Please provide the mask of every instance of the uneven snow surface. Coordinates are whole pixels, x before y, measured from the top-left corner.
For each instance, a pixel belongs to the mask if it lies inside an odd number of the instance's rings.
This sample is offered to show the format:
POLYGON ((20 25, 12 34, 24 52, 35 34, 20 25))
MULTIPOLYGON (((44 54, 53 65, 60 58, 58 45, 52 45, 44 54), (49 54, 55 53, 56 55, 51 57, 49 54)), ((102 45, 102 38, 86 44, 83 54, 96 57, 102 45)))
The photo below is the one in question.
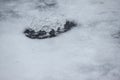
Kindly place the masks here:
MULTIPOLYGON (((45 0, 0 0, 0 80, 120 80, 120 0, 58 0, 54 2, 53 0, 46 1, 45 3, 39 2, 45 0), (35 40, 27 38, 23 33, 24 29, 36 24, 35 28, 39 28, 37 25, 41 22, 48 20, 53 23, 56 18, 62 22, 62 19, 68 19, 77 21, 79 24, 78 26, 70 31, 63 34, 54 38, 39 40, 35 40), (51 1, 52 1, 57 5, 53 5, 51 1), (33 20, 33 24, 31 24, 32 22, 33 20)), ((44 22, 48 24, 50 22, 44 22)))

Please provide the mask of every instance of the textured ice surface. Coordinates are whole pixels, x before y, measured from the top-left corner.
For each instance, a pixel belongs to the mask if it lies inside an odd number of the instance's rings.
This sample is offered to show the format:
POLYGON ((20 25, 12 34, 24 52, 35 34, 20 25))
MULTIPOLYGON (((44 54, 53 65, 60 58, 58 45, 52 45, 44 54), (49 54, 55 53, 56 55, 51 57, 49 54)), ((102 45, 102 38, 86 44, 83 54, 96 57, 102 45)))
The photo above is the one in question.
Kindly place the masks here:
MULTIPOLYGON (((120 80, 120 38, 114 38, 120 31, 120 0, 57 0, 57 6, 52 7, 44 9, 45 8, 36 8, 37 0, 0 0, 0 57, 0 80, 120 80), (35 40, 27 38, 23 33, 24 29, 28 27, 34 19, 40 20, 44 23, 44 19, 48 19, 54 23, 54 17, 61 21, 65 19, 61 19, 63 18, 73 20, 81 24, 81 25, 62 35, 57 37, 43 40, 35 40), (8 11, 13 11, 20 16, 13 17, 14 13, 8 11)), ((39 24, 36 20, 34 24, 39 24)), ((45 22, 45 23, 49 24, 49 22, 45 22)))
POLYGON ((58 20, 56 20, 53 24, 52 22, 47 20, 48 21, 44 21, 43 19, 44 24, 41 23, 41 25, 39 20, 38 24, 39 23, 37 26, 36 24, 31 27, 31 26, 32 25, 28 26, 29 27, 25 29, 23 33, 25 33, 23 34, 27 36, 26 37, 33 39, 43 39, 55 37, 61 34, 69 31, 78 25, 77 24, 77 23, 73 21, 65 20, 67 21, 62 20, 65 22, 62 22, 58 20), (51 24, 46 24, 49 23, 51 24))

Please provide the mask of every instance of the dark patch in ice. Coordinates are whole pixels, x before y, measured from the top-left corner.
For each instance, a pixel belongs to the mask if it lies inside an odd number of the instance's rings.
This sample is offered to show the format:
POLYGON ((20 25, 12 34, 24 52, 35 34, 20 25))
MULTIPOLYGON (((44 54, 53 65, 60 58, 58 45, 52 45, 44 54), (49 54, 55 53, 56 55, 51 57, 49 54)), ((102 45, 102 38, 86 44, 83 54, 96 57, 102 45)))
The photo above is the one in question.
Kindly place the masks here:
POLYGON ((53 29, 52 29, 48 32, 44 30, 35 31, 34 29, 30 28, 25 29, 24 34, 28 37, 32 39, 42 39, 55 37, 62 33, 64 33, 70 30, 74 27, 77 26, 77 25, 78 24, 73 21, 69 21, 67 20, 64 25, 64 28, 58 27, 57 30, 53 29))
POLYGON ((55 0, 38 0, 36 4, 36 8, 39 9, 46 9, 53 8, 57 6, 57 1, 55 0))
POLYGON ((112 37, 120 39, 120 32, 116 32, 118 33, 112 35, 112 37))
POLYGON ((97 1, 99 0, 94 1, 94 0, 89 3, 97 5, 100 4, 106 4, 102 1, 97 1))
POLYGON ((0 11, 0 20, 1 20, 3 16, 2 15, 0 11))
POLYGON ((76 70, 81 73, 88 74, 88 73, 91 74, 95 73, 98 74, 102 76, 104 76, 108 75, 111 71, 115 69, 117 67, 113 64, 107 63, 103 64, 97 65, 88 65, 80 66, 79 69, 76 70))
POLYGON ((18 12, 11 9, 8 9, 4 10, 4 9, 0 11, 0 20, 4 20, 10 18, 19 18, 20 16, 18 12))

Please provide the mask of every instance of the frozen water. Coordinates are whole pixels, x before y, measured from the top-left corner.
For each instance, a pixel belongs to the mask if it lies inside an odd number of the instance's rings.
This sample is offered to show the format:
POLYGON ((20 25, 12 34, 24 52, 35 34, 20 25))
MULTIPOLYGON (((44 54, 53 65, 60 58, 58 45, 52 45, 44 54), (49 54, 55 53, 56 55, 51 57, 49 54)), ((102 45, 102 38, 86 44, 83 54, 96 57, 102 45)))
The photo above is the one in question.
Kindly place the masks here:
MULTIPOLYGON (((0 0, 0 80, 120 80, 120 38, 115 38, 115 35, 120 32, 120 0, 57 0, 57 6, 50 8, 39 8, 41 9, 36 8, 36 4, 38 0, 0 0), (48 19, 52 22, 56 21, 57 18, 58 20, 67 19, 74 20, 81 25, 79 25, 72 30, 64 34, 57 37, 43 40, 33 40, 26 37, 23 33, 24 29, 30 27, 32 20, 36 22, 33 24, 38 24, 34 19, 40 20, 44 23, 45 20, 48 19), (19 16, 13 17, 15 11, 19 16), (12 10, 13 12, 8 12, 12 10)), ((39 28, 38 26, 34 28, 39 28)), ((50 23, 45 22, 48 24, 50 23)))

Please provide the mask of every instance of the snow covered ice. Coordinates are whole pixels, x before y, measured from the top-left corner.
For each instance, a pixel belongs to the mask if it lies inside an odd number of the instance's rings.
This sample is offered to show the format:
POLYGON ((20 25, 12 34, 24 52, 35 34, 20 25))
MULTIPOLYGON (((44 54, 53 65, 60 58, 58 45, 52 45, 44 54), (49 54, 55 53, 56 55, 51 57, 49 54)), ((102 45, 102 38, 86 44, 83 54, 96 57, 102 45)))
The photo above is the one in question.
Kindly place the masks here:
POLYGON ((0 0, 0 80, 120 80, 120 0, 0 0), (24 30, 30 26, 36 30, 40 29, 39 25, 45 24, 53 25, 57 21, 61 23, 66 19, 73 20, 80 24, 71 30, 56 37, 52 38, 39 40, 40 39, 30 39, 26 37, 23 33, 24 30), (48 22, 45 20, 49 20, 48 22), (37 25, 33 27, 33 25, 37 25))

